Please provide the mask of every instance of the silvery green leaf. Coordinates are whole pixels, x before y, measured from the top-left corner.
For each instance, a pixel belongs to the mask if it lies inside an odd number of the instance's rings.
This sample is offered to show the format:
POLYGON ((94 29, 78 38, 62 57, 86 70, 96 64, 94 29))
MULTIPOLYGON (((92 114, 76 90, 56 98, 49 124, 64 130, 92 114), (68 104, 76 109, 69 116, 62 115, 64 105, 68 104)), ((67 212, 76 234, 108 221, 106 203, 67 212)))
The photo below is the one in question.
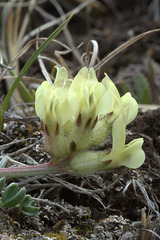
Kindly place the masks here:
POLYGON ((22 214, 29 216, 33 216, 37 214, 39 209, 40 208, 29 205, 26 205, 28 206, 24 206, 22 209, 22 214))
POLYGON ((2 201, 3 206, 6 207, 13 207, 17 205, 22 202, 24 198, 26 193, 26 189, 24 187, 20 189, 19 192, 17 192, 12 198, 4 199, 7 201, 3 202, 5 201, 2 201))
POLYGON ((8 161, 8 157, 6 156, 4 156, 0 162, 0 168, 4 168, 6 165, 8 161))
POLYGON ((2 202, 4 203, 10 200, 11 199, 17 194, 18 190, 18 185, 16 183, 12 183, 8 186, 7 187, 4 192, 2 196, 2 202))
POLYGON ((28 194, 24 197, 24 198, 22 202, 21 203, 22 206, 27 206, 28 205, 33 201, 31 196, 28 194))

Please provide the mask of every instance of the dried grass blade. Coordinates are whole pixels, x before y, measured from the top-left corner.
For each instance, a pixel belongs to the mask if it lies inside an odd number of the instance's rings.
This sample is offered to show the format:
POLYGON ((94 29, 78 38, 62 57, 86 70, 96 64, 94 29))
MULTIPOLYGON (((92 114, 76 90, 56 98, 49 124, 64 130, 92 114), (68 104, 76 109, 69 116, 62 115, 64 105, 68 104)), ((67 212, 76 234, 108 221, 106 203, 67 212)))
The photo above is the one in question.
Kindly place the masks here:
POLYGON ((25 33, 27 27, 30 19, 30 15, 32 12, 36 3, 36 2, 35 0, 31 0, 30 3, 29 8, 28 6, 28 11, 25 16, 22 24, 21 27, 18 38, 17 37, 17 41, 19 44, 20 46, 23 37, 25 33))
POLYGON ((39 48, 30 58, 23 68, 22 69, 17 78, 14 82, 12 86, 9 90, 1 107, 0 112, 0 131, 2 128, 2 124, 3 114, 6 109, 10 99, 13 93, 20 81, 23 76, 27 71, 30 67, 35 61, 39 55, 48 45, 52 40, 54 38, 59 34, 68 22, 69 22, 73 15, 72 15, 58 27, 47 39, 39 48))
POLYGON ((86 51, 82 56, 82 60, 84 57, 84 65, 87 66, 89 67, 87 68, 90 68, 94 66, 98 56, 98 45, 97 41, 93 40, 90 40, 87 45, 87 47, 86 51), (91 51, 91 48, 93 48, 93 51, 91 51))
MULTIPOLYGON (((20 47, 24 45, 27 41, 29 41, 30 38, 37 35, 37 33, 40 33, 45 30, 56 25, 56 24, 60 24, 61 20, 62 22, 62 17, 61 17, 54 19, 49 22, 46 23, 42 25, 41 25, 40 29, 39 27, 33 30, 23 38, 21 43, 20 47)), ((97 0, 88 0, 84 1, 76 7, 64 15, 64 19, 65 18, 69 17, 74 11, 74 14, 76 14, 80 12, 81 10, 85 8, 90 4, 96 1, 97 0)))
POLYGON ((102 67, 103 65, 109 61, 118 54, 120 53, 128 47, 137 41, 146 36, 152 33, 160 31, 160 29, 153 29, 155 30, 151 30, 138 35, 130 40, 129 40, 120 46, 118 47, 114 50, 101 60, 98 64, 94 66, 94 68, 96 71, 102 67))

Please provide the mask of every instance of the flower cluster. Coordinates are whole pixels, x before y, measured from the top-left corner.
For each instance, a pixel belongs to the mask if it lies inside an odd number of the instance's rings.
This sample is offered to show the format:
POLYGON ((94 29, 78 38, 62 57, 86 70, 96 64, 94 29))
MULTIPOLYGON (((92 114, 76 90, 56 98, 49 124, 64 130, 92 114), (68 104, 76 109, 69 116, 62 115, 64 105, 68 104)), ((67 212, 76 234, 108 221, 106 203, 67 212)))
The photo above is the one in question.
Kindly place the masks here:
POLYGON ((73 170, 73 172, 84 175, 93 173, 104 170, 113 169, 121 166, 125 166, 131 168, 137 168, 143 164, 145 157, 144 151, 142 150, 143 138, 136 139, 125 145, 126 135, 126 125, 132 121, 136 117, 138 110, 138 106, 136 100, 128 93, 121 97, 115 85, 106 74, 102 82, 98 82, 95 72, 93 68, 88 69, 84 66, 73 79, 69 79, 67 71, 64 67, 60 68, 57 67, 57 74, 54 82, 52 85, 46 81, 42 83, 40 87, 36 90, 35 109, 37 114, 40 118, 42 124, 42 128, 45 134, 45 148, 53 157, 56 164, 63 167, 66 170, 73 170), (111 149, 99 150, 95 150, 95 147, 104 142, 112 134, 112 145, 111 149))

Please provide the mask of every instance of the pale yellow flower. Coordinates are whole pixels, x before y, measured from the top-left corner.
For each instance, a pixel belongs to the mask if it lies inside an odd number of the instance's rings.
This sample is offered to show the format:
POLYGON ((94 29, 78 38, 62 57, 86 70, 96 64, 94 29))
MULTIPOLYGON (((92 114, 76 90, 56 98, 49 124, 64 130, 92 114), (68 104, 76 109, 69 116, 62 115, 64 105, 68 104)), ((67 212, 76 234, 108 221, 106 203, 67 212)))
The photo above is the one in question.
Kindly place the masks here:
POLYGON ((54 157, 56 162, 63 162, 64 165, 70 166, 73 170, 82 174, 85 172, 92 172, 105 169, 106 161, 110 160, 108 167, 114 168, 123 165, 128 166, 130 160, 127 161, 126 155, 130 156, 130 150, 133 150, 134 154, 141 149, 142 140, 138 140, 138 145, 136 141, 125 146, 125 132, 126 124, 130 123, 136 116, 138 111, 138 107, 137 103, 130 93, 126 93, 124 96, 120 97, 118 90, 114 84, 106 74, 102 82, 98 82, 95 72, 93 68, 88 69, 84 67, 80 70, 73 80, 68 78, 67 70, 64 67, 60 68, 57 67, 57 73, 55 81, 52 85, 45 81, 41 85, 36 91, 35 108, 37 114, 40 118, 42 122, 42 126, 45 134, 45 149, 54 157), (97 146, 105 140, 112 131, 113 143, 111 154, 105 155, 105 159, 103 159, 103 152, 94 152, 90 150, 94 147, 97 146), (92 170, 91 171, 85 170, 85 164, 92 170), (80 171, 79 165, 84 165, 80 171), (64 159, 67 159, 67 165, 64 159), (100 159, 96 157, 100 155, 100 159))

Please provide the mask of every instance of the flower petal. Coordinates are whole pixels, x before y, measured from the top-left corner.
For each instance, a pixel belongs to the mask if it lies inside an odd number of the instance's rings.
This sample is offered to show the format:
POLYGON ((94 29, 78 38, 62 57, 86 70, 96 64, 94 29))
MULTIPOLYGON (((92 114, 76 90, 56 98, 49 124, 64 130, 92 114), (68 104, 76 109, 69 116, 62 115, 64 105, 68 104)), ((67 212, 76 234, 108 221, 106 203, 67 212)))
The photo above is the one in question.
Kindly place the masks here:
POLYGON ((127 124, 128 124, 132 121, 134 120, 137 115, 138 111, 138 105, 136 101, 131 95, 129 92, 127 93, 123 96, 121 97, 121 101, 123 106, 125 109, 128 108, 128 113, 127 124))
POLYGON ((37 90, 35 96, 35 103, 36 101, 35 108, 36 114, 41 118, 39 119, 44 120, 46 111, 46 107, 48 104, 48 103, 50 96, 50 90, 51 86, 49 82, 46 81, 45 80, 37 90))
POLYGON ((112 104, 112 94, 111 96, 110 92, 106 91, 97 103, 96 110, 96 115, 100 115, 101 118, 101 115, 104 116, 108 114, 111 108, 112 104))
POLYGON ((66 101, 61 102, 58 106, 56 113, 57 117, 57 120, 61 128, 62 127, 63 127, 65 123, 69 120, 73 118, 73 113, 70 105, 67 99, 64 100, 66 101))
POLYGON ((145 154, 143 150, 142 149, 143 139, 141 138, 131 141, 129 144, 126 145, 124 150, 121 156, 121 158, 120 165, 125 166, 129 168, 137 168, 141 166, 144 162, 145 158, 145 154))
POLYGON ((115 155, 119 155, 122 151, 124 147, 125 143, 126 135, 126 126, 125 113, 122 111, 118 118, 113 122, 112 131, 112 153, 115 155))
POLYGON ((88 74, 88 80, 93 82, 98 83, 98 82, 94 68, 90 68, 88 74))
MULTIPOLYGON (((72 83, 68 92, 68 97, 67 97, 70 104, 73 112, 75 116, 79 116, 78 115, 80 111, 80 108, 82 108, 82 101, 84 101, 84 93, 86 94, 87 94, 86 91, 84 92, 84 85, 85 87, 84 81, 87 77, 88 75, 88 71, 86 67, 85 67, 81 69, 78 74, 77 74, 72 82, 72 83)), ((85 97, 87 97, 86 95, 85 97)))
POLYGON ((106 90, 110 91, 116 98, 120 99, 120 96, 118 91, 114 83, 112 82, 107 74, 105 74, 105 76, 102 81, 102 84, 105 86, 106 90))
POLYGON ((57 83, 55 84, 60 83, 61 83, 65 82, 68 78, 68 73, 66 69, 67 68, 61 67, 61 68, 57 66, 56 67, 57 71, 56 76, 54 83, 54 84, 57 83))

